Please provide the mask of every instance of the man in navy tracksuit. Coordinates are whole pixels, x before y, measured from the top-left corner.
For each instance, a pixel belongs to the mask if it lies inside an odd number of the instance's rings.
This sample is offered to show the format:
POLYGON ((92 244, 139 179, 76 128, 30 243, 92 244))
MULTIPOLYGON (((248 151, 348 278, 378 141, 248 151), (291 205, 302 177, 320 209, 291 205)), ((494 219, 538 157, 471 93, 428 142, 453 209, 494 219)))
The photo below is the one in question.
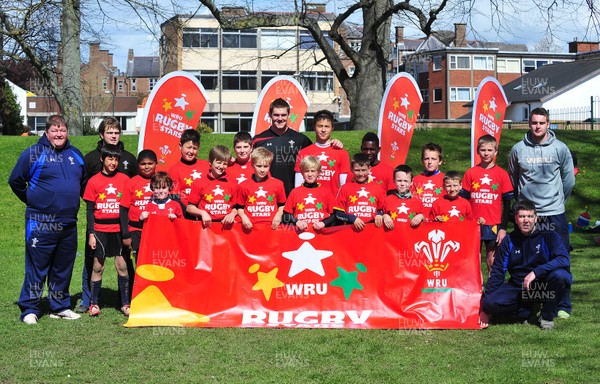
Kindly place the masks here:
POLYGON ((83 157, 80 151, 69 144, 66 120, 62 116, 55 115, 48 117, 45 133, 36 144, 24 151, 20 156, 9 178, 9 185, 17 197, 26 204, 25 220, 26 224, 25 267, 25 277, 18 304, 21 310, 20 319, 27 324, 36 324, 41 313, 39 308, 46 280, 48 285, 48 296, 51 312, 50 317, 72 320, 81 316, 70 310, 70 300, 69 287, 77 250, 77 215, 86 179, 83 157))
POLYGON ((542 232, 536 228, 537 214, 533 202, 521 201, 516 205, 515 222, 518 228, 505 237, 501 243, 495 257, 491 272, 482 299, 482 311, 479 319, 483 328, 488 326, 488 315, 506 316, 522 320, 537 320, 537 310, 541 304, 541 314, 540 327, 545 330, 553 329, 553 319, 557 316, 558 304, 572 282, 572 277, 569 271, 570 263, 569 253, 557 232, 542 232), (504 282, 507 270, 510 275, 508 282, 504 282))

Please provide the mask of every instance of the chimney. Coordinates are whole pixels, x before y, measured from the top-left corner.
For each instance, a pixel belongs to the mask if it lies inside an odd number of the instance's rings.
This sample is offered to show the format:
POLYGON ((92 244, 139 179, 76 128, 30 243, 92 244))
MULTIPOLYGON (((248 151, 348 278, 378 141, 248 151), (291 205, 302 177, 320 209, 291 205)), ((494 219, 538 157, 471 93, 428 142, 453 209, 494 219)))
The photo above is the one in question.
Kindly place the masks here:
POLYGON ((221 12, 224 17, 242 17, 247 15, 246 10, 242 7, 228 7, 224 6, 223 8, 222 6, 221 12))
POLYGON ((133 49, 129 49, 128 52, 128 59, 127 57, 128 62, 133 61, 134 55, 134 51, 133 49))
POLYGON ((396 44, 398 44, 404 41, 404 27, 402 26, 397 26, 395 27, 396 33, 396 44))
POLYGON ((589 42, 577 41, 577 39, 576 38, 573 42, 569 42, 568 45, 569 49, 569 53, 580 53, 596 51, 600 49, 600 43, 598 42, 589 42))
POLYGON ((466 45, 466 24, 464 23, 456 23, 454 24, 455 28, 455 36, 454 43, 455 47, 465 47, 466 45))

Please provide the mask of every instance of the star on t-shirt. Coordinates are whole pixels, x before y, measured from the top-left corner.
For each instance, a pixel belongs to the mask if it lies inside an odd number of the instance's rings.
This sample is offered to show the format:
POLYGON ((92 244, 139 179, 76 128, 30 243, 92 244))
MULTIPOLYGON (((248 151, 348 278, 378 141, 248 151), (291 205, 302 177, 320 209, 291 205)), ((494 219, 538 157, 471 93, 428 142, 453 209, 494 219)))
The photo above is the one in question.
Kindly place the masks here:
POLYGON ((308 194, 308 197, 304 198, 304 200, 307 205, 310 204, 315 204, 316 198, 311 195, 313 194, 308 194))
POLYGON ((426 190, 428 189, 433 190, 433 189, 435 185, 431 180, 428 180, 426 184, 423 185, 424 189, 426 190))
POLYGON ((457 207, 453 206, 452 205, 452 209, 447 212, 450 214, 450 217, 457 216, 455 217, 459 217, 460 211, 455 208, 457 207))
POLYGON ((194 180, 199 179, 197 178, 201 178, 202 174, 201 172, 197 172, 197 171, 195 168, 192 173, 190 175, 193 179, 194 180))
POLYGON ((241 175, 237 178, 236 179, 238 183, 239 184, 240 184, 244 181, 247 180, 247 179, 244 174, 239 174, 241 175))
POLYGON ((409 208, 404 204, 406 203, 401 203, 403 204, 399 207, 397 207, 399 213, 407 214, 409 212, 409 208))
POLYGON ((329 156, 326 155, 325 152, 321 152, 321 155, 318 156, 319 161, 326 162, 327 162, 327 161, 329 157, 329 156))
POLYGON ((216 196, 220 195, 223 196, 224 190, 220 188, 220 185, 216 185, 216 188, 214 189, 213 190, 214 195, 216 196))
POLYGON ((264 190, 262 186, 260 186, 258 191, 255 192, 256 196, 259 197, 266 197, 267 195, 267 191, 264 190))
POLYGON ((115 194, 116 195, 117 188, 113 187, 113 184, 109 184, 109 187, 105 188, 107 196, 111 194, 115 194))
POLYGON ((486 185, 484 184, 490 185, 490 183, 492 180, 492 179, 488 177, 488 174, 484 174, 484 177, 480 179, 481 183, 481 185, 486 185))
POLYGON ((368 198, 369 194, 369 191, 366 191, 364 187, 362 187, 360 191, 357 192, 357 194, 359 197, 363 197, 368 198))

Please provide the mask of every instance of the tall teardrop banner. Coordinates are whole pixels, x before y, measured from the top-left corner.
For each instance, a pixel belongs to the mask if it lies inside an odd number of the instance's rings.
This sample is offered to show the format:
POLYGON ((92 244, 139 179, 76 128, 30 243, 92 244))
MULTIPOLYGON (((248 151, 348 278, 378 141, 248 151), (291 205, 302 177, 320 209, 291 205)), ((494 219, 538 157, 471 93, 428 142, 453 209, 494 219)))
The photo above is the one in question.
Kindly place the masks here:
POLYGON ((292 77, 288 76, 276 76, 267 83, 260 94, 255 107, 252 123, 251 134, 254 136, 268 129, 271 125, 271 120, 269 114, 269 108, 272 101, 278 98, 286 100, 290 105, 290 114, 288 122, 288 126, 294 130, 299 131, 303 123, 304 118, 310 104, 307 95, 298 81, 292 77))
POLYGON ((388 165, 393 168, 400 164, 405 163, 417 119, 422 102, 422 97, 416 82, 410 74, 402 72, 393 77, 388 83, 383 98, 380 111, 378 133, 381 148, 380 153, 380 161, 388 165))
POLYGON ((157 170, 167 170, 180 159, 179 142, 182 133, 187 129, 195 129, 209 99, 202 85, 196 77, 182 71, 174 71, 161 78, 152 91, 145 106, 140 132, 138 147, 138 153, 144 149, 152 149, 158 157, 158 165, 157 170))
POLYGON ((478 87, 474 102, 471 129, 471 166, 474 166, 480 162, 480 158, 477 152, 477 143, 480 137, 489 134, 495 137, 499 146, 502 128, 508 101, 501 85, 496 78, 489 76, 482 80, 478 87))

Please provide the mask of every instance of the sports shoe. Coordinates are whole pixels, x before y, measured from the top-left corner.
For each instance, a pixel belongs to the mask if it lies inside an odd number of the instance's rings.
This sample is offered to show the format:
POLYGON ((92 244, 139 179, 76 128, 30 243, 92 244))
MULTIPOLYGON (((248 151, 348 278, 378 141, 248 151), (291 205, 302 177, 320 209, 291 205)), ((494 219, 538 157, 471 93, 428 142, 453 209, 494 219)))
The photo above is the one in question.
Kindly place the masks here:
POLYGON ((552 330, 554 327, 554 322, 552 321, 541 319, 540 324, 540 328, 543 330, 552 330))
POLYGON ((130 305, 123 305, 120 310, 125 315, 123 316, 129 317, 130 313, 130 305))
POLYGON ((89 309, 87 306, 83 305, 79 305, 75 310, 75 312, 80 314, 87 313, 89 309))
POLYGON ((38 318, 34 313, 31 313, 22 318, 22 322, 29 325, 37 324, 38 318))
POLYGON ((557 314, 557 317, 561 319, 567 319, 571 317, 571 315, 567 312, 563 310, 559 310, 557 314))
POLYGON ((53 313, 48 316, 51 318, 60 319, 71 320, 75 320, 80 318, 82 316, 69 309, 67 309, 57 313, 53 313))
POLYGON ((101 312, 99 306, 95 304, 91 304, 88 311, 90 316, 95 317, 93 316, 98 316, 101 312))

